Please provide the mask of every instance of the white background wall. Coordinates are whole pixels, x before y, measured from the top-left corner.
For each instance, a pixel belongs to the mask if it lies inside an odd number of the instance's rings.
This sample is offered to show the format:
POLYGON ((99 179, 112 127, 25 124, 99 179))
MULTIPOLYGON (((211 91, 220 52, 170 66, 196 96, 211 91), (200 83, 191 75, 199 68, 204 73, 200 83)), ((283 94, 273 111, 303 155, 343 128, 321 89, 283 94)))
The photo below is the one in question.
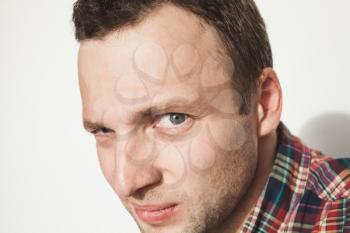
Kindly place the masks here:
MULTIPOLYGON (((0 0, 0 233, 110 233, 114 232, 131 233, 139 232, 136 226, 102 176, 98 165, 93 138, 83 131, 80 115, 81 106, 76 73, 76 54, 78 46, 73 37, 73 27, 70 20, 73 1, 67 0, 54 1, 44 0, 23 1, 13 0, 0 0)), ((284 105, 283 120, 294 134, 299 135, 312 145, 325 151, 340 156, 350 153, 350 77, 349 73, 350 61, 349 57, 350 51, 350 1, 344 0, 327 1, 323 0, 294 1, 260 0, 257 3, 266 22, 274 54, 275 68, 279 75, 284 92, 284 105)))

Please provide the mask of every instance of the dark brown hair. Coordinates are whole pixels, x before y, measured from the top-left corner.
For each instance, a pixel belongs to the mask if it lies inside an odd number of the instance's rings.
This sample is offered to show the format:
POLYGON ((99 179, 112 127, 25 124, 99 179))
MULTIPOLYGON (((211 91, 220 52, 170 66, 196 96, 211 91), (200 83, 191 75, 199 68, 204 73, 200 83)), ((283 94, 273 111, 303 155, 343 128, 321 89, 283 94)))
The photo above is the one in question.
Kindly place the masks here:
POLYGON ((216 29, 227 51, 227 55, 232 59, 235 67, 234 76, 235 76, 234 83, 243 98, 243 104, 240 112, 247 113, 251 95, 255 90, 259 76, 263 68, 273 66, 272 54, 264 22, 253 0, 78 0, 74 3, 73 20, 75 27, 75 36, 78 41, 94 38, 101 38, 113 31, 128 25, 134 25, 141 21, 152 11, 164 4, 169 3, 191 12, 198 16, 216 29))

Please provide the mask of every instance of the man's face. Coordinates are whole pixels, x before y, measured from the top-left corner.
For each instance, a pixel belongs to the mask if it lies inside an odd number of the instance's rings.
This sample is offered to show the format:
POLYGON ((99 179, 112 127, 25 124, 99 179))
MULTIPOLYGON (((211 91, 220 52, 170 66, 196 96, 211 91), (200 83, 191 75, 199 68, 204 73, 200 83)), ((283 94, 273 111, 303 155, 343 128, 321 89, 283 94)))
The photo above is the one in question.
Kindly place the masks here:
POLYGON ((240 96, 234 89, 230 80, 234 69, 231 61, 223 52, 223 47, 214 29, 191 14, 173 6, 165 6, 153 13, 139 24, 112 33, 100 40, 87 40, 82 42, 79 51, 79 80, 83 105, 84 127, 95 134, 98 156, 103 173, 107 180, 137 223, 141 231, 147 233, 182 233, 213 232, 234 214, 234 209, 244 196, 253 178, 257 164, 257 135, 254 115, 242 115, 238 113, 242 100, 240 96))

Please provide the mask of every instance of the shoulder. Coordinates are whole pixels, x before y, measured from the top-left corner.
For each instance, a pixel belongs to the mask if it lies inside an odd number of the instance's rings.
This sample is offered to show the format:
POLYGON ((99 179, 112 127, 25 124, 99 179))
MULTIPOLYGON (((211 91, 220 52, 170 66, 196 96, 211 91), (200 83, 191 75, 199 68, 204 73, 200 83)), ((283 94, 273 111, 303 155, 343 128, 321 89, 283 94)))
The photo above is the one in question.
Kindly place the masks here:
POLYGON ((316 150, 310 148, 310 166, 309 177, 307 187, 310 191, 314 192, 320 199, 327 201, 335 201, 339 199, 350 199, 350 158, 338 158, 338 159, 327 156, 316 150))

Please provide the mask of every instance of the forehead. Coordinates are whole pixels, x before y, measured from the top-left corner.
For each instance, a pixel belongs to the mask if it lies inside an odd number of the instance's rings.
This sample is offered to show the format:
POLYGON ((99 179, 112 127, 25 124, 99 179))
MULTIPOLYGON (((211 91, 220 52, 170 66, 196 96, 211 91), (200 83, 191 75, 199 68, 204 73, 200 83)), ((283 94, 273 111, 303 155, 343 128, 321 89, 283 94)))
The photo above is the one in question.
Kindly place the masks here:
MULTIPOLYGON (((215 29, 209 25, 202 19, 189 11, 169 4, 164 4, 161 6, 154 10, 150 13, 140 22, 135 25, 122 27, 115 33, 111 33, 104 37, 102 41, 107 42, 107 41, 111 42, 110 39, 119 35, 121 37, 122 35, 130 37, 131 35, 140 37, 137 39, 151 40, 169 49, 174 49, 174 47, 178 47, 179 43, 188 43, 196 45, 196 47, 200 47, 205 48, 209 45, 214 47, 218 45, 218 37, 215 29)), ((89 39, 80 44, 83 45, 88 43, 89 39)))
POLYGON ((193 14, 172 5, 165 5, 150 14, 140 23, 134 26, 129 26, 109 34, 100 40, 94 39, 82 41, 80 45, 78 59, 79 79, 84 109, 91 113, 90 108, 106 108, 111 105, 122 104, 126 107, 131 109, 131 105, 117 97, 121 97, 127 100, 136 100, 146 95, 150 98, 145 98, 139 103, 133 106, 141 107, 153 99, 166 99, 172 97, 183 97, 194 98, 196 94, 201 95, 198 85, 200 81, 200 72, 203 64, 211 57, 217 59, 218 55, 223 53, 219 37, 214 29, 193 14))

